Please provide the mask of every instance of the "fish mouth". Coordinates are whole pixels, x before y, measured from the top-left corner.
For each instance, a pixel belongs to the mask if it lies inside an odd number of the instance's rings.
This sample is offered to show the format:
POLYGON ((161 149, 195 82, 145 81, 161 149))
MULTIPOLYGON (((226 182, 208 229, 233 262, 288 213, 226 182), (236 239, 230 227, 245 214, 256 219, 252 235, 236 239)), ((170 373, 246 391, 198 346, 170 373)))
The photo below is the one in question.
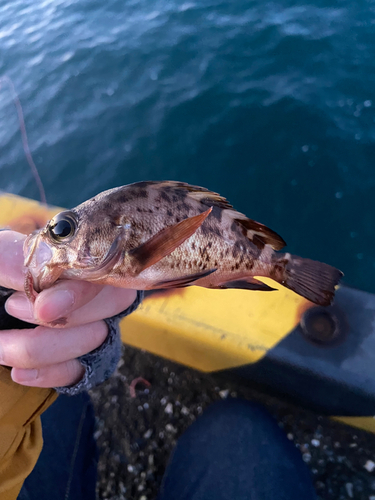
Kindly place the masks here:
POLYGON ((39 231, 33 233, 26 238, 23 248, 24 254, 24 265, 28 270, 32 277, 34 290, 38 293, 52 285, 57 279, 56 273, 52 271, 49 265, 48 265, 52 259, 53 255, 53 249, 41 239, 41 235, 39 231))

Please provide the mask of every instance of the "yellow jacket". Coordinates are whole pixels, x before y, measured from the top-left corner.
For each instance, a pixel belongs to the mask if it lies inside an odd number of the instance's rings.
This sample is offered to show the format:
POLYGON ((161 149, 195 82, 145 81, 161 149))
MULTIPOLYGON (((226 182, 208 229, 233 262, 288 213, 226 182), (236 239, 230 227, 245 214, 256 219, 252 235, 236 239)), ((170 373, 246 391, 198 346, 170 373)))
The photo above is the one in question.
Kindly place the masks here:
POLYGON ((25 479, 30 474, 36 463, 42 448, 43 442, 40 415, 57 399, 57 393, 52 389, 31 388, 16 384, 11 380, 10 369, 0 366, 0 496, 1 500, 16 500, 25 479))

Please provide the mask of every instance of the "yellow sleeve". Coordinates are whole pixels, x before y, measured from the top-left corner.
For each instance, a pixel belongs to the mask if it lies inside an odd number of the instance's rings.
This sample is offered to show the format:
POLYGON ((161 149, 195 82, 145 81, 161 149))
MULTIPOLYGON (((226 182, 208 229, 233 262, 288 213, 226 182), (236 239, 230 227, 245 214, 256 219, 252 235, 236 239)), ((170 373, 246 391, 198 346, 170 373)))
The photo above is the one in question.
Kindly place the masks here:
POLYGON ((43 443, 40 415, 54 402, 58 395, 54 390, 25 387, 15 383, 11 380, 10 371, 7 367, 0 366, 0 496, 1 500, 16 500, 23 483, 34 467, 41 451, 43 443))

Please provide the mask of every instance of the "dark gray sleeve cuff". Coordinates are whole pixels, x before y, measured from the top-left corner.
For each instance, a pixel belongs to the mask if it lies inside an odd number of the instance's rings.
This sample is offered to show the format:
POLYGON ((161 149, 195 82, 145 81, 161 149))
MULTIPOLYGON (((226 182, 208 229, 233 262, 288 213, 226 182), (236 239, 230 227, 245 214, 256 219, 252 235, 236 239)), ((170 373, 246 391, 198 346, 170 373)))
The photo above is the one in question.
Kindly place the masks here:
POLYGON ((87 354, 78 358, 85 369, 85 373, 82 379, 76 384, 72 386, 59 387, 55 388, 58 393, 69 395, 75 395, 81 392, 89 390, 103 382, 109 378, 115 370, 121 356, 121 340, 120 336, 119 323, 122 318, 134 312, 142 301, 144 296, 144 291, 138 291, 136 299, 131 306, 121 313, 113 317, 104 320, 108 326, 108 335, 103 344, 94 350, 87 354))

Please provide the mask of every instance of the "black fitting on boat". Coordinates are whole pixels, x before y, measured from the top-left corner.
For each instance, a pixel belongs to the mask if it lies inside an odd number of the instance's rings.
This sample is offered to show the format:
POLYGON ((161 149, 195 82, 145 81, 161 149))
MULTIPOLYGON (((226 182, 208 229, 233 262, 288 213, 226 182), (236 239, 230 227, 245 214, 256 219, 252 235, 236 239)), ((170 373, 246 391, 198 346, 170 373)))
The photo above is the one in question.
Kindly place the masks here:
POLYGON ((347 331, 347 324, 343 313, 338 307, 332 306, 327 307, 313 307, 306 310, 302 316, 300 323, 302 334, 305 339, 317 346, 322 347, 330 347, 338 345, 345 339, 347 331))

